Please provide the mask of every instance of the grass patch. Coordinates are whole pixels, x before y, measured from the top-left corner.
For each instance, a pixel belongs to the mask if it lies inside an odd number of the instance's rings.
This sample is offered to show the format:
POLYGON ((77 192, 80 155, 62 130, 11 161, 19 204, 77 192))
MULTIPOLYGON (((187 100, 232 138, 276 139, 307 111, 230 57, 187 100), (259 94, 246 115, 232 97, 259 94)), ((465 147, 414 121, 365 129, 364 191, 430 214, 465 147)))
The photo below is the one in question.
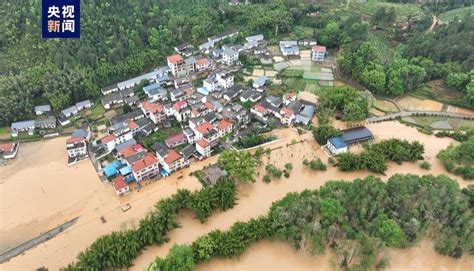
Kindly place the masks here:
POLYGON ((8 127, 0 127, 0 136, 2 136, 10 133, 10 128, 8 127))
POLYGON ((443 103, 452 104, 452 101, 463 96, 463 93, 461 92, 449 90, 441 87, 435 87, 431 85, 427 84, 426 84, 414 91, 415 92, 410 92, 409 95, 420 99, 430 99, 438 101, 443 103))
POLYGON ((89 118, 94 121, 101 118, 105 112, 106 111, 102 104, 100 103, 96 103, 91 109, 91 116, 90 114, 89 118))
POLYGON ((391 112, 389 113, 395 112, 399 112, 398 107, 397 109, 396 105, 389 101, 383 100, 375 100, 373 104, 373 107, 380 111, 385 112, 391 112))

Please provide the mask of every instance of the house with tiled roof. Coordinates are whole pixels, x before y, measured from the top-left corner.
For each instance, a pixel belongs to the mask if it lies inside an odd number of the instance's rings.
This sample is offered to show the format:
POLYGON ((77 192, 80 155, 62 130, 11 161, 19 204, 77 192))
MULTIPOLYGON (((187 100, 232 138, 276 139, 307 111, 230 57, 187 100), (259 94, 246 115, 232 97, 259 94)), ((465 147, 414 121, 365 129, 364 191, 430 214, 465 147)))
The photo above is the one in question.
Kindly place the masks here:
POLYGON ((296 101, 297 97, 297 93, 294 91, 292 91, 284 95, 283 96, 283 104, 287 106, 287 104, 288 106, 291 102, 296 101))
POLYGON ((182 132, 177 134, 169 136, 165 141, 165 145, 166 144, 168 148, 173 148, 179 146, 188 142, 188 141, 185 134, 182 132))
POLYGON ((118 176, 112 180, 112 184, 114 188, 114 190, 117 195, 118 196, 122 196, 128 194, 130 191, 129 185, 125 181, 123 176, 120 175, 118 176))
POLYGON ((313 46, 312 51, 312 60, 315 61, 323 61, 326 55, 327 51, 327 50, 326 46, 316 45, 318 46, 313 46))
POLYGON ((17 142, 9 142, 5 143, 0 143, 0 157, 4 157, 2 158, 6 160, 9 159, 13 159, 16 157, 19 147, 19 143, 17 142))
POLYGON ((211 147, 209 143, 206 139, 201 139, 196 141, 196 151, 204 158, 206 158, 210 156, 211 154, 211 147))
POLYGON ((177 54, 167 57, 167 63, 169 67, 172 74, 177 77, 184 76, 186 75, 186 66, 184 60, 184 59, 181 55, 177 54))
POLYGON ((162 175, 166 176, 176 171, 189 165, 189 160, 185 159, 183 155, 173 149, 169 149, 165 154, 158 157, 163 168, 162 175))
POLYGON ((211 63, 207 57, 199 57, 201 58, 197 58, 195 63, 195 67, 197 71, 203 71, 209 69, 211 67, 211 63))
POLYGON ((182 122, 187 121, 187 120, 190 115, 190 110, 186 101, 182 100, 177 102, 172 106, 174 116, 178 122, 182 122))
POLYGON ((296 116, 293 110, 287 107, 284 107, 280 109, 280 120, 282 124, 287 125, 289 126, 294 120, 296 116))
POLYGON ((268 111, 262 104, 258 103, 259 104, 255 104, 250 110, 250 112, 256 116, 260 117, 262 120, 267 121, 268 117, 268 111))
POLYGON ((145 116, 150 118, 153 122, 155 124, 157 124, 163 122, 166 118, 166 114, 163 105, 158 104, 146 101, 145 101, 140 104, 140 108, 145 116))
POLYGON ((123 148, 118 151, 118 156, 121 158, 126 159, 137 154, 142 152, 146 152, 146 149, 141 146, 141 145, 137 143, 137 144, 130 145, 123 148))
POLYGON ((227 134, 233 131, 233 123, 230 121, 226 119, 224 119, 218 122, 217 123, 215 127, 216 129, 219 133, 219 137, 223 137, 227 134))
POLYGON ((74 164, 88 157, 88 151, 87 144, 88 142, 86 138, 81 136, 73 136, 75 137, 71 137, 66 140, 66 146, 68 158, 68 164, 69 166, 74 164))
POLYGON ((159 164, 158 160, 153 154, 149 153, 143 158, 135 162, 131 165, 132 169, 133 175, 134 176, 136 181, 140 181, 153 178, 159 175, 159 164))

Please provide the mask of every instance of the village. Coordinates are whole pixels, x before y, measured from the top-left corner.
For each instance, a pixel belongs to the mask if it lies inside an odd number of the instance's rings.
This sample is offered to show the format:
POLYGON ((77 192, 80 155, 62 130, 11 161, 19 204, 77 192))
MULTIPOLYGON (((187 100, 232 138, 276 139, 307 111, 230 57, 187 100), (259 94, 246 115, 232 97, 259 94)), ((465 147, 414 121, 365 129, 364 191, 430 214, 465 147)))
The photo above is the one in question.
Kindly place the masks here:
MULTIPOLYGON (((276 60, 285 65, 283 61, 299 59, 304 49, 306 62, 316 66, 325 61, 329 54, 325 46, 319 45, 315 40, 279 41, 279 55, 273 57, 262 34, 246 37, 243 45, 230 43, 240 32, 234 29, 208 38, 206 42, 195 47, 189 43, 178 45, 174 48, 175 54, 168 56, 166 65, 134 78, 103 87, 101 91, 103 95, 99 105, 89 100, 79 102, 61 111, 58 116, 54 116, 50 105, 45 104, 34 107, 37 119, 11 123, 12 139, 26 132, 30 136, 40 133, 45 138, 58 136, 57 123, 63 134, 71 135, 66 141, 67 164, 71 166, 87 159, 91 160, 102 181, 110 183, 118 197, 151 182, 166 177, 196 161, 205 159, 226 149, 236 149, 235 144, 243 137, 270 131, 275 127, 308 126, 317 110, 317 97, 312 95, 301 97, 296 90, 278 95, 270 95, 266 90, 275 78, 263 75, 237 82, 234 75, 243 68, 241 58, 250 56, 260 58, 262 62, 276 60), (99 119, 104 120, 99 126, 89 122, 91 112, 96 111, 101 106, 99 119)), ((347 151, 348 144, 360 143, 374 137, 366 128, 360 126, 362 137, 345 136, 330 139, 326 146, 329 155, 347 151)), ((0 152, 5 160, 15 158, 20 144, 16 141, 0 145, 0 152)), ((326 73, 316 77, 321 85, 334 86, 334 77, 330 69, 323 68, 326 73)), ((357 130, 348 133, 357 135, 357 130)))

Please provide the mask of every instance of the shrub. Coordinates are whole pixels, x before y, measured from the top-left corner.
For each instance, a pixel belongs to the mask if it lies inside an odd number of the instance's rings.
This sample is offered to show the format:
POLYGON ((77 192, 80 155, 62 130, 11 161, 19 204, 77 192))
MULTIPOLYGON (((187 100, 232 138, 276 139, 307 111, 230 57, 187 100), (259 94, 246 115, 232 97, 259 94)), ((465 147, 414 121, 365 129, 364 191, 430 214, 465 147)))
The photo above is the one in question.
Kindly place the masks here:
POLYGON ((421 166, 419 167, 426 170, 430 170, 431 168, 431 164, 429 162, 425 161, 424 161, 422 162, 421 162, 419 166, 421 166))
POLYGON ((270 183, 271 182, 271 178, 270 175, 267 174, 263 176, 263 181, 266 183, 270 183))
POLYGON ((303 161, 303 165, 304 165, 312 170, 326 171, 327 170, 327 166, 318 158, 310 161, 308 159, 304 159, 303 161))

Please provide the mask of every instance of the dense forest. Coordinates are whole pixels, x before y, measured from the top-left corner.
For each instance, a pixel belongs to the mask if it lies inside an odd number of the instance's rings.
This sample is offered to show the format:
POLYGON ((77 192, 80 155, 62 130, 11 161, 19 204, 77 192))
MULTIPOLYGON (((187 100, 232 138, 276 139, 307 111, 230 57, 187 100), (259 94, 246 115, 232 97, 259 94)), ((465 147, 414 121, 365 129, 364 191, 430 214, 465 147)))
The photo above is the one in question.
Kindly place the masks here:
MULTIPOLYGON (((241 32, 238 40, 249 34, 263 33, 271 43, 276 43, 280 38, 295 37, 308 37, 307 32, 300 32, 301 27, 312 30, 310 35, 317 39, 319 43, 339 50, 339 61, 342 71, 348 76, 357 80, 373 92, 385 95, 399 95, 415 90, 426 81, 442 79, 450 89, 463 94, 460 98, 451 102, 467 107, 474 107, 474 85, 468 83, 474 80, 471 72, 474 68, 474 14, 465 13, 462 18, 438 25, 434 31, 427 31, 431 23, 432 14, 469 5, 469 1, 458 1, 454 4, 439 3, 433 4, 425 3, 423 9, 418 7, 417 16, 403 14, 403 8, 391 8, 379 7, 373 13, 367 14, 353 5, 334 5, 293 0, 250 0, 248 5, 230 6, 227 0, 155 0, 81 1, 81 39, 42 39, 40 31, 40 1, 34 0, 0 1, 0 109, 0 126, 7 125, 12 121, 32 117, 34 104, 48 102, 58 111, 81 99, 99 97, 101 87, 139 74, 164 64, 165 57, 171 52, 173 46, 186 41, 197 43, 207 37, 237 26, 241 32), (374 35, 383 37, 391 46, 382 51, 374 41, 374 35)), ((398 3, 411 1, 391 1, 398 3)), ((340 4, 346 1, 335 1, 340 4)))
POLYGON ((166 258, 157 258, 150 266, 149 270, 156 271, 192 270, 197 264, 206 262, 215 257, 222 258, 231 258, 242 254, 251 244, 263 239, 274 239, 289 243, 296 249, 303 250, 313 255, 325 253, 328 246, 334 252, 336 264, 345 270, 380 270, 389 265, 389 259, 386 253, 386 248, 404 248, 412 246, 425 237, 433 239, 435 251, 443 255, 459 258, 465 253, 474 254, 473 215, 473 185, 461 190, 456 182, 443 175, 439 176, 393 175, 386 184, 376 177, 357 179, 352 182, 332 181, 325 183, 319 190, 290 193, 284 198, 273 203, 268 215, 245 222, 237 222, 227 231, 215 230, 198 238, 191 245, 176 245, 171 248, 166 258))

